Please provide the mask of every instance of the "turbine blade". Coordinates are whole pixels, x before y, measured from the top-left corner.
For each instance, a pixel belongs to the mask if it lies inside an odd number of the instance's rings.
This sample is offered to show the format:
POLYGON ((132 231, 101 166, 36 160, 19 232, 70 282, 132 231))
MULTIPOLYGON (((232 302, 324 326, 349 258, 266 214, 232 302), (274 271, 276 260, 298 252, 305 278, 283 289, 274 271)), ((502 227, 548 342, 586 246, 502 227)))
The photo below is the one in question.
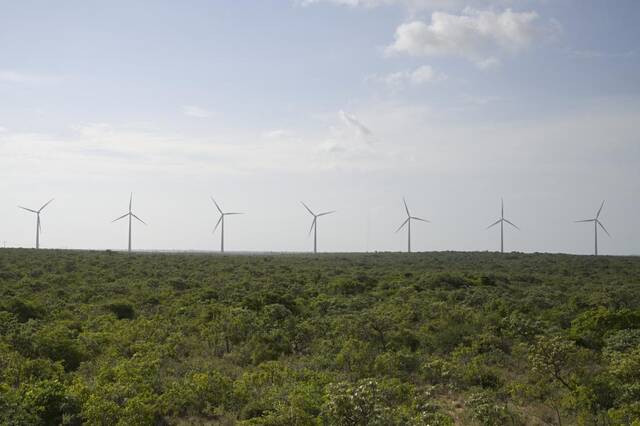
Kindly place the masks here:
POLYGON ((512 226, 517 229, 520 230, 520 228, 511 222, 506 219, 503 219, 504 221, 512 226))
POLYGON ((222 214, 224 213, 222 211, 218 204, 212 196, 211 199, 215 205, 218 211, 222 214))
POLYGON ((335 211, 327 211, 329 212, 324 212, 317 215, 317 217, 318 217, 331 214, 337 212, 335 211))
POLYGON ((589 222, 593 222, 597 219, 587 219, 585 220, 580 220, 574 221, 574 223, 589 222))
POLYGON ((129 211, 131 212, 132 206, 132 193, 130 193, 129 211))
POLYGON ((40 212, 53 201, 55 200, 53 198, 50 200, 41 207, 38 211, 39 212, 40 212))
POLYGON ((224 213, 224 215, 241 215, 245 213, 242 212, 231 212, 227 213, 224 213))
POLYGON ((113 220, 112 223, 120 220, 128 216, 130 214, 128 213, 125 214, 113 220))
POLYGON ((502 197, 501 200, 501 218, 504 218, 504 202, 502 197))
POLYGON ((219 226, 223 219, 223 215, 221 215, 214 228, 212 232, 212 234, 215 234, 215 232, 219 226))
POLYGON ((34 213, 38 213, 38 211, 24 207, 20 206, 17 206, 20 208, 27 211, 34 213))
POLYGON ((132 218, 133 217, 142 223, 146 225, 147 225, 144 221, 135 215, 136 214, 131 213, 132 218))
POLYGON ((399 227, 395 232, 397 233, 398 232, 409 222, 410 218, 409 216, 399 227))
POLYGON ((317 219, 318 218, 314 216, 314 218, 311 225, 308 235, 309 236, 310 236, 312 231, 316 224, 317 219))
POLYGON ((597 219, 598 219, 603 208, 605 201, 603 200, 601 205, 597 213, 596 218, 597 219))
POLYGON ((408 217, 410 217, 410 213, 405 199, 403 196, 403 201, 406 212, 408 217))
POLYGON ((502 219, 498 219, 498 220, 487 227, 486 229, 489 229, 498 224, 502 221, 502 219))
POLYGON ((302 204, 306 209, 309 213, 315 217, 316 216, 313 212, 305 203, 301 201, 302 204))
POLYGON ((602 228, 609 237, 611 237, 610 233, 607 231, 603 224, 599 221, 597 221, 598 225, 602 228))
POLYGON ((425 222, 430 223, 431 223, 430 221, 422 218, 416 217, 410 217, 410 219, 412 219, 425 222))

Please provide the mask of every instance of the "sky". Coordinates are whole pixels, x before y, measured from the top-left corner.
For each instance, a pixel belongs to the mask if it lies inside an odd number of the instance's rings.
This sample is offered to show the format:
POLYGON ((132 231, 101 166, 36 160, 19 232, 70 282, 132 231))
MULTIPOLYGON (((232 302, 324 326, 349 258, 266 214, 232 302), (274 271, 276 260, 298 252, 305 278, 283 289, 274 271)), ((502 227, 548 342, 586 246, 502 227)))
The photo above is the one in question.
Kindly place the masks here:
POLYGON ((499 250, 499 228, 485 229, 498 218, 503 197, 506 217, 521 229, 505 228, 506 251, 590 254, 593 250, 593 226, 573 221, 592 218, 606 199, 600 218, 612 237, 599 233, 600 254, 640 255, 640 25, 640 2, 634 0, 347 0, 172 1, 0 0, 0 244, 10 247, 34 247, 36 216, 16 206, 38 209, 51 198, 56 198, 42 213, 41 248, 127 249, 127 224, 111 221, 126 212, 133 191, 133 211, 148 224, 133 224, 133 247, 138 250, 219 250, 221 235, 211 233, 218 218, 212 195, 224 210, 246 213, 225 219, 225 248, 230 251, 309 251, 314 245, 308 234, 312 218, 300 202, 317 211, 337 210, 318 221, 318 251, 327 252, 406 250, 406 232, 396 230, 405 219, 404 196, 413 215, 432 221, 412 225, 413 250, 499 250))

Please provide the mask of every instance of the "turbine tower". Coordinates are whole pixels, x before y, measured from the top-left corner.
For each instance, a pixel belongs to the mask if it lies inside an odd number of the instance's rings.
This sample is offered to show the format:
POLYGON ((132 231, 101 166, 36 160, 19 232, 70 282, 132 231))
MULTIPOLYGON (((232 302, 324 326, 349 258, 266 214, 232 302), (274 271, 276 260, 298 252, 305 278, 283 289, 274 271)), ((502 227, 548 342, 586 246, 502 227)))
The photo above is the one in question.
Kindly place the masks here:
POLYGON ((313 216, 313 220, 309 231, 309 235, 311 235, 312 230, 314 234, 314 254, 317 253, 317 221, 318 217, 319 217, 335 213, 335 211, 329 211, 317 214, 316 214, 303 202, 301 202, 302 204, 309 213, 313 216))
POLYGON ((598 227, 599 225, 610 238, 611 236, 606 229, 603 224, 599 221, 599 217, 603 208, 605 201, 603 200, 602 204, 598 210, 595 218, 591 219, 581 220, 575 221, 576 223, 585 222, 594 222, 594 227, 595 249, 595 256, 599 255, 598 254, 598 227))
POLYGON ((411 220, 416 220, 424 222, 432 223, 428 220, 413 216, 412 217, 410 213, 405 199, 403 197, 403 201, 407 216, 406 220, 404 221, 396 231, 396 233, 400 231, 407 224, 408 237, 407 246, 407 252, 410 253, 411 251, 411 220))
POLYGON ((123 215, 113 220, 112 223, 120 220, 128 216, 128 253, 131 253, 132 249, 132 218, 136 219, 143 224, 145 225, 147 224, 143 221, 132 212, 132 194, 131 192, 129 206, 129 211, 123 215))
POLYGON ((514 224, 505 218, 504 217, 504 203, 502 198, 501 201, 501 217, 495 222, 487 227, 486 229, 488 229, 498 224, 500 224, 500 238, 501 236, 500 251, 502 253, 504 253, 504 223, 507 223, 519 230, 521 228, 519 228, 514 224))
POLYGON ((40 214, 46 206, 50 204, 54 199, 51 199, 40 208, 41 209, 35 210, 20 206, 17 206, 22 209, 36 214, 37 218, 36 223, 36 249, 39 249, 40 244, 40 240, 41 224, 40 214))
POLYGON ((221 226, 221 252, 224 253, 224 217, 228 215, 239 215, 244 213, 236 212, 226 212, 228 213, 223 212, 213 197, 211 197, 211 199, 215 205, 220 214, 220 217, 213 230, 213 234, 217 229, 220 224, 221 226))

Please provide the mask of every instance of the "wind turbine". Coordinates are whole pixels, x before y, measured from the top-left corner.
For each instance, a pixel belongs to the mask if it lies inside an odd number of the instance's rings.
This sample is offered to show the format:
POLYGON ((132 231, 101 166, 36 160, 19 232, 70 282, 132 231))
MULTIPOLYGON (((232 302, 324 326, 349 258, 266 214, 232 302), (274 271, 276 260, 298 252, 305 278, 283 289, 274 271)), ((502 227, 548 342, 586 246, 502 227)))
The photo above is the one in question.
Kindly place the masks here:
POLYGON ((244 213, 236 212, 226 212, 228 213, 223 212, 213 197, 211 197, 211 199, 215 205, 220 214, 220 217, 213 230, 214 234, 217 229, 220 224, 221 226, 221 252, 224 253, 224 217, 228 215, 239 215, 244 213))
POLYGON ((500 252, 503 253, 504 251, 504 223, 507 223, 519 230, 521 228, 519 228, 514 224, 505 218, 504 217, 504 203, 502 198, 501 201, 501 217, 495 222, 487 227, 486 229, 488 229, 498 224, 500 224, 500 228, 501 232, 500 233, 501 239, 500 252))
POLYGON ((20 206, 17 206, 22 209, 36 214, 37 215, 36 226, 36 249, 39 249, 40 243, 41 222, 40 218, 40 214, 45 207, 51 203, 54 199, 52 199, 45 203, 39 210, 35 210, 20 206))
POLYGON ((396 233, 400 231, 407 224, 408 236, 408 246, 407 252, 410 253, 411 251, 411 219, 416 220, 424 222, 432 223, 428 220, 413 216, 412 217, 410 213, 405 199, 403 197, 403 201, 407 216, 407 218, 400 226, 396 231, 396 233))
POLYGON ((335 213, 335 211, 329 211, 316 214, 303 202, 301 202, 302 204, 309 213, 313 216, 313 220, 309 231, 309 236, 313 230, 314 236, 314 254, 317 253, 317 220, 319 217, 335 213))
POLYGON ((128 252, 131 253, 132 247, 132 243, 131 245, 132 240, 131 235, 132 237, 132 218, 134 218, 145 225, 147 224, 143 221, 132 212, 132 194, 131 192, 129 206, 129 211, 123 215, 113 220, 112 223, 120 220, 128 216, 128 252))
POLYGON ((603 224, 599 221, 599 217, 604 205, 605 201, 603 200, 602 204, 598 210, 595 218, 591 219, 581 220, 575 221, 576 223, 585 222, 594 222, 594 226, 595 248, 595 255, 598 256, 598 226, 600 226, 610 238, 611 236, 606 229, 603 224))

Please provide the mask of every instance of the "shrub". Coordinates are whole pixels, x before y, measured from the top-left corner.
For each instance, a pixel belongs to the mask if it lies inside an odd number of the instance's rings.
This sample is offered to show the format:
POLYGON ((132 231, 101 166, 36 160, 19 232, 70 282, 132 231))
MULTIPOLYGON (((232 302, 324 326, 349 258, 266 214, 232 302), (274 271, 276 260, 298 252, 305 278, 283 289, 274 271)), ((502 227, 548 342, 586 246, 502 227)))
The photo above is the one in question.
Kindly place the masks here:
POLYGON ((135 319, 135 312, 134 308, 131 304, 125 303, 113 303, 108 305, 107 304, 107 309, 116 315, 117 319, 135 319))
POLYGON ((66 425, 80 425, 79 412, 79 407, 76 401, 66 395, 65 389, 64 385, 57 380, 47 380, 28 385, 22 390, 23 396, 23 404, 29 411, 37 415, 40 421, 36 423, 45 426, 55 426, 63 424, 63 418, 66 425))
POLYGON ((211 416, 215 414, 217 407, 222 407, 230 403, 232 391, 232 384, 230 380, 214 370, 210 372, 203 372, 193 373, 181 380, 171 384, 165 393, 162 398, 165 412, 172 415, 211 416))
POLYGON ((640 329, 640 311, 633 311, 628 309, 614 310, 603 308, 599 308, 584 312, 576 317, 571 324, 571 333, 578 343, 584 346, 595 349, 600 349, 604 344, 604 337, 616 331, 626 329, 640 329))
POLYGON ((15 315, 19 322, 25 323, 30 319, 37 319, 43 317, 43 309, 29 302, 25 302, 19 299, 14 299, 9 302, 7 307, 5 309, 15 315))
POLYGON ((456 275, 447 273, 443 273, 435 276, 432 278, 431 283, 432 286, 438 288, 455 289, 472 287, 473 283, 472 281, 460 275, 456 275))
POLYGON ((503 404, 500 404, 492 394, 485 392, 472 394, 465 400, 465 404, 468 408, 471 419, 484 426, 500 426, 506 424, 509 417, 508 412, 503 404))
POLYGON ((34 342, 34 348, 37 354, 48 358, 54 361, 62 361, 65 371, 73 371, 77 369, 84 358, 84 355, 69 329, 63 326, 56 326, 54 327, 47 327, 41 330, 35 335, 34 342))

